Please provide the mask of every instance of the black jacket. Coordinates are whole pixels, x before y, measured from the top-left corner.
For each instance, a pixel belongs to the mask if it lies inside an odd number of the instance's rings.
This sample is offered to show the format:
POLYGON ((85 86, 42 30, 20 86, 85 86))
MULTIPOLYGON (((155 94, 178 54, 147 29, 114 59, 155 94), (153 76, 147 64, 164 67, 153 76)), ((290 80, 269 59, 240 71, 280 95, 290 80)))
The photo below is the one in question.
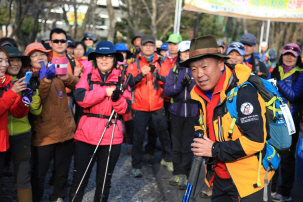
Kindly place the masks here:
POLYGON ((252 71, 255 75, 259 75, 261 78, 266 79, 267 79, 270 73, 269 72, 266 66, 263 62, 260 61, 252 55, 251 54, 251 59, 248 63, 252 65, 252 71), (260 63, 259 64, 259 65, 256 65, 256 62, 260 63), (259 66, 259 68, 257 67, 259 66), (259 72, 260 70, 260 74, 259 72))

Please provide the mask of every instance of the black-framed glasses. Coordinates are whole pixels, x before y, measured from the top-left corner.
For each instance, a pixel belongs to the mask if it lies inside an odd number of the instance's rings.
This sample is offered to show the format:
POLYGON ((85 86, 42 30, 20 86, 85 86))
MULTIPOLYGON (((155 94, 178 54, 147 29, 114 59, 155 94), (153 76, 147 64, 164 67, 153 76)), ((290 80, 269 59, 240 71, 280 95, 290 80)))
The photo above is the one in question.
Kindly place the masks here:
POLYGON ((88 37, 83 40, 93 40, 88 37))
POLYGON ((54 43, 61 43, 59 42, 63 43, 66 43, 67 41, 68 40, 60 39, 62 40, 56 39, 51 41, 54 43))
POLYGON ((242 45, 232 44, 228 46, 231 48, 238 48, 244 50, 245 50, 245 47, 242 45))
POLYGON ((296 47, 289 46, 285 46, 284 49, 287 50, 292 50, 298 53, 299 55, 300 53, 300 49, 296 47))
POLYGON ((105 56, 105 59, 112 59, 114 56, 110 54, 106 54, 108 55, 98 55, 97 54, 96 59, 103 59, 105 56))

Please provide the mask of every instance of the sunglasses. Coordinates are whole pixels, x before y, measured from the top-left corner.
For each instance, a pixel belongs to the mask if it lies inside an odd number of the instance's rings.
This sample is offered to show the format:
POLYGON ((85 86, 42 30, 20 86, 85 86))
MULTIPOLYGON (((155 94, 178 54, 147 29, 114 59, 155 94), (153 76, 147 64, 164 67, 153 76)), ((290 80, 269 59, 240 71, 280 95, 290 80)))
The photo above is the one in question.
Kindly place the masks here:
POLYGON ((91 40, 93 39, 87 38, 83 39, 86 40, 91 40))
POLYGON ((300 49, 296 47, 289 46, 285 46, 284 49, 285 50, 292 50, 298 53, 299 55, 300 53, 300 49))
POLYGON ((109 54, 107 55, 98 55, 97 54, 96 59, 103 59, 105 56, 105 59, 111 59, 115 56, 109 54))
POLYGON ((60 43, 61 41, 62 44, 67 42, 67 40, 62 39, 60 40, 56 39, 51 41, 54 43, 60 43))
POLYGON ((242 50, 245 50, 245 47, 242 45, 240 45, 232 44, 228 46, 231 48, 238 48, 242 50))

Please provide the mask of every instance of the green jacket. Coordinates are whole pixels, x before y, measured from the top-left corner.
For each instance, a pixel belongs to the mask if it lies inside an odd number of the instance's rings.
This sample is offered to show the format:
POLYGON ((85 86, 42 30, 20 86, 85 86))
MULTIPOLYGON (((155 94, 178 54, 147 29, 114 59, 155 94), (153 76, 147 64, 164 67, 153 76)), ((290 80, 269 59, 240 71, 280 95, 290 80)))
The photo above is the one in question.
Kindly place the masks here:
MULTIPOLYGON (((22 118, 14 118, 9 112, 8 115, 8 124, 7 126, 9 130, 9 134, 10 136, 19 134, 24 133, 30 131, 31 127, 27 116, 26 116, 22 118)), ((32 97, 33 101, 30 106, 30 112, 35 115, 39 115, 42 111, 41 100, 38 92, 36 95, 32 97), (35 108, 38 108, 38 110, 35 110, 35 108), (34 107, 37 105, 39 107, 34 107), (38 105, 36 104, 39 103, 38 105)), ((12 77, 12 79, 16 79, 16 77, 12 77)), ((21 93, 18 94, 21 96, 21 93)))

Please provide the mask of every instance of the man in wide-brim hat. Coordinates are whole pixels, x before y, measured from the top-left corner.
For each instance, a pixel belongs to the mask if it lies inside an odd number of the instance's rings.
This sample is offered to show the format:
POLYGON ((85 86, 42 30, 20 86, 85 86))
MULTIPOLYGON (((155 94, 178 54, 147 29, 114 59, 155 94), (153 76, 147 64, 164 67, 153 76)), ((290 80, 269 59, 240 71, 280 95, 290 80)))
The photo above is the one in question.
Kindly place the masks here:
MULTIPOLYGON (((224 64, 224 59, 228 57, 221 54, 216 40, 213 36, 208 35, 192 39, 190 49, 190 56, 188 60, 180 63, 180 66, 190 67, 196 84, 191 92, 191 98, 201 103, 198 111, 195 129, 196 135, 203 134, 204 138, 195 138, 191 146, 194 155, 199 156, 210 157, 208 163, 212 162, 215 166, 208 165, 205 180, 209 186, 213 185, 212 202, 223 201, 236 201, 240 200, 245 202, 262 201, 266 171, 263 166, 260 166, 257 156, 263 151, 267 135, 265 114, 266 112, 266 106, 264 101, 253 86, 247 85, 241 88, 237 93, 236 106, 237 104, 238 123, 234 123, 229 112, 226 107, 226 94, 235 87, 247 81, 251 73, 251 69, 244 65, 240 64, 233 66, 224 64), (232 127, 232 123, 237 126, 232 127)), ((267 173, 268 180, 270 181, 275 171, 271 171, 267 173)))

